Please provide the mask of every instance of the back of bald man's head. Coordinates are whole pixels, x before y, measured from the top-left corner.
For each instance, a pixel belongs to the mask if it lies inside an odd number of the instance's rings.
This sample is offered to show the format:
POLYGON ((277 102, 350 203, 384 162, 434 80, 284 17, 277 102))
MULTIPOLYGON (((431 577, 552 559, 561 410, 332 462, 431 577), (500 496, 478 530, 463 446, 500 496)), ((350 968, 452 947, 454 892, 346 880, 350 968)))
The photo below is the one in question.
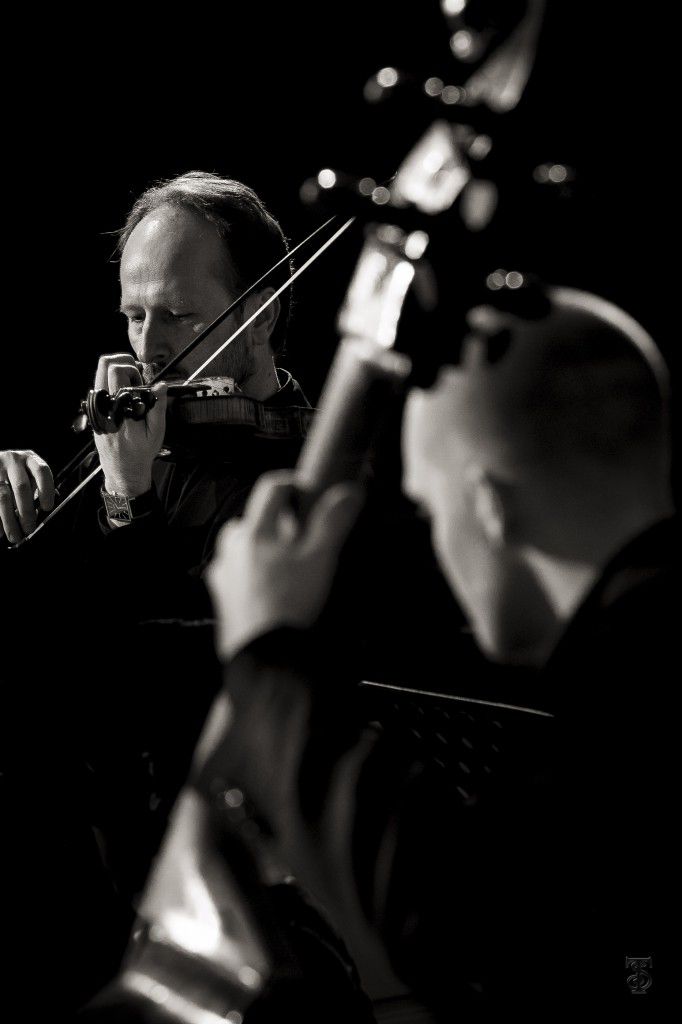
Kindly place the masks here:
POLYGON ((669 479, 668 376, 666 366, 652 339, 639 324, 613 304, 588 293, 556 287, 549 292, 551 310, 545 318, 527 322, 488 307, 478 307, 469 314, 472 333, 466 341, 453 404, 454 428, 465 454, 502 478, 524 483, 540 476, 548 483, 553 479, 569 482, 603 481, 605 487, 617 481, 634 486, 643 479, 660 486, 669 479))

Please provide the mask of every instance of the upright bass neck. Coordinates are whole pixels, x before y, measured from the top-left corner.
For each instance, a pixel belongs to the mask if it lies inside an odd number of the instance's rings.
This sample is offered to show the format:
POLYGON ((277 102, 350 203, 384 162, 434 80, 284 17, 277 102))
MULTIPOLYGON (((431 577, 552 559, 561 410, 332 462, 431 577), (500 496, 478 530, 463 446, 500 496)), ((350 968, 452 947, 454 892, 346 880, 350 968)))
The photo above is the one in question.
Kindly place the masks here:
POLYGON ((422 232, 408 234, 384 225, 371 227, 338 319, 342 337, 325 384, 316 416, 302 449, 296 473, 302 511, 326 488, 339 481, 361 479, 366 472, 372 442, 410 375, 411 359, 394 348, 402 305, 415 276, 416 263, 428 243, 422 232), (413 236, 417 234, 423 236, 416 247, 413 236))

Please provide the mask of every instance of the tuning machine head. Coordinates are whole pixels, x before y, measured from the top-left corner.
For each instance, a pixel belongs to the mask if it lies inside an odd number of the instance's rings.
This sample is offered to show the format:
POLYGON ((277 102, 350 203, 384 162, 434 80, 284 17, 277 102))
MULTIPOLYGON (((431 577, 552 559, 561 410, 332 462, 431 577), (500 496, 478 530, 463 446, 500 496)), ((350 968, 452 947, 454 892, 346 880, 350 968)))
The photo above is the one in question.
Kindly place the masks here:
POLYGON ((118 431, 124 419, 141 420, 145 418, 148 412, 156 403, 156 396, 150 387, 129 387, 119 389, 113 397, 106 389, 91 389, 86 398, 81 403, 79 415, 72 422, 72 430, 78 434, 90 426, 94 433, 114 433, 118 431))

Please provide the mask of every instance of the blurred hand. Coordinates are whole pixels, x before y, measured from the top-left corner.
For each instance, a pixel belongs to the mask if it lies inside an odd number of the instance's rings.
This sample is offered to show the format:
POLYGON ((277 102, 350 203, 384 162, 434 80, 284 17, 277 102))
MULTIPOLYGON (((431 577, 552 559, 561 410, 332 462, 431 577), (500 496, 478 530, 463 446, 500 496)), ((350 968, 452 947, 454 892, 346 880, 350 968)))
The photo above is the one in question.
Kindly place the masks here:
POLYGON ((313 717, 314 692, 294 670, 250 665, 244 674, 229 675, 229 686, 215 702, 195 754, 195 770, 198 774, 211 761, 208 777, 226 780, 233 801, 248 801, 247 808, 268 826, 250 835, 249 842, 255 845, 260 866, 273 884, 293 874, 347 944, 369 992, 378 995, 398 992, 403 988, 392 972, 384 944, 365 914, 358 888, 353 852, 358 816, 357 802, 361 776, 380 735, 378 729, 370 726, 359 732, 348 728, 347 720, 340 735, 337 731, 338 716, 332 715, 324 721, 313 717), (310 802, 304 812, 301 799, 303 786, 311 777, 325 783, 324 799, 320 793, 319 810, 311 816, 310 802), (340 742, 346 728, 348 742, 340 742))
MULTIPOLYGON (((152 465, 161 448, 165 431, 167 396, 167 384, 159 383, 152 388, 158 400, 143 420, 124 419, 119 430, 110 434, 95 434, 94 438, 104 474, 104 485, 108 492, 133 497, 146 493, 152 487, 152 465)), ((129 353, 119 353, 100 357, 98 365, 94 389, 106 389, 112 396, 120 387, 139 386, 143 383, 139 365, 129 353)))
POLYGON ((5 535, 10 543, 15 544, 21 541, 34 530, 37 524, 36 504, 44 511, 50 511, 54 505, 55 492, 52 472, 46 462, 31 450, 9 450, 0 452, 0 538, 5 535))
POLYGON ((310 627, 316 620, 329 594, 341 549, 362 504, 364 494, 358 485, 344 483, 332 487, 320 497, 304 523, 300 523, 291 506, 295 475, 292 470, 263 475, 254 488, 242 518, 230 521, 219 533, 214 557, 205 575, 217 615, 216 645, 219 656, 228 660, 253 639, 281 626, 310 627))

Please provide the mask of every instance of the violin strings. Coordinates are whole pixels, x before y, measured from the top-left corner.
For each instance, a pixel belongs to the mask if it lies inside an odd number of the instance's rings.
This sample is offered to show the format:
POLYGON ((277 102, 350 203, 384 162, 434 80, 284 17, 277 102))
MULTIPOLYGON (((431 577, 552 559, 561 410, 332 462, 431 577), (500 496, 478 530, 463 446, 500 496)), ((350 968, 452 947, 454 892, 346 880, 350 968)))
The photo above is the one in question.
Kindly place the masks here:
POLYGON ((355 216, 348 220, 293 274, 225 341, 186 379, 185 384, 189 384, 193 380, 245 330, 266 309, 311 265, 315 262, 354 221, 355 216))
MULTIPOLYGON (((190 383, 205 367, 237 337, 309 267, 329 248, 340 235, 348 229, 355 219, 354 216, 344 223, 298 270, 294 272, 253 315, 246 320, 185 382, 190 383)), ((30 540, 74 498, 103 468, 98 464, 48 515, 36 528, 20 542, 12 547, 16 548, 30 540)), ((233 304, 231 308, 250 294, 261 281, 275 269, 277 265, 271 269, 256 282, 233 304)), ((330 218, 284 258, 287 258, 318 232, 335 218, 330 218)), ((228 315, 229 309, 202 333, 204 337, 218 323, 228 315)), ((202 337, 197 337, 191 344, 196 345, 202 337)), ((171 364, 163 368, 168 371, 171 364)))

